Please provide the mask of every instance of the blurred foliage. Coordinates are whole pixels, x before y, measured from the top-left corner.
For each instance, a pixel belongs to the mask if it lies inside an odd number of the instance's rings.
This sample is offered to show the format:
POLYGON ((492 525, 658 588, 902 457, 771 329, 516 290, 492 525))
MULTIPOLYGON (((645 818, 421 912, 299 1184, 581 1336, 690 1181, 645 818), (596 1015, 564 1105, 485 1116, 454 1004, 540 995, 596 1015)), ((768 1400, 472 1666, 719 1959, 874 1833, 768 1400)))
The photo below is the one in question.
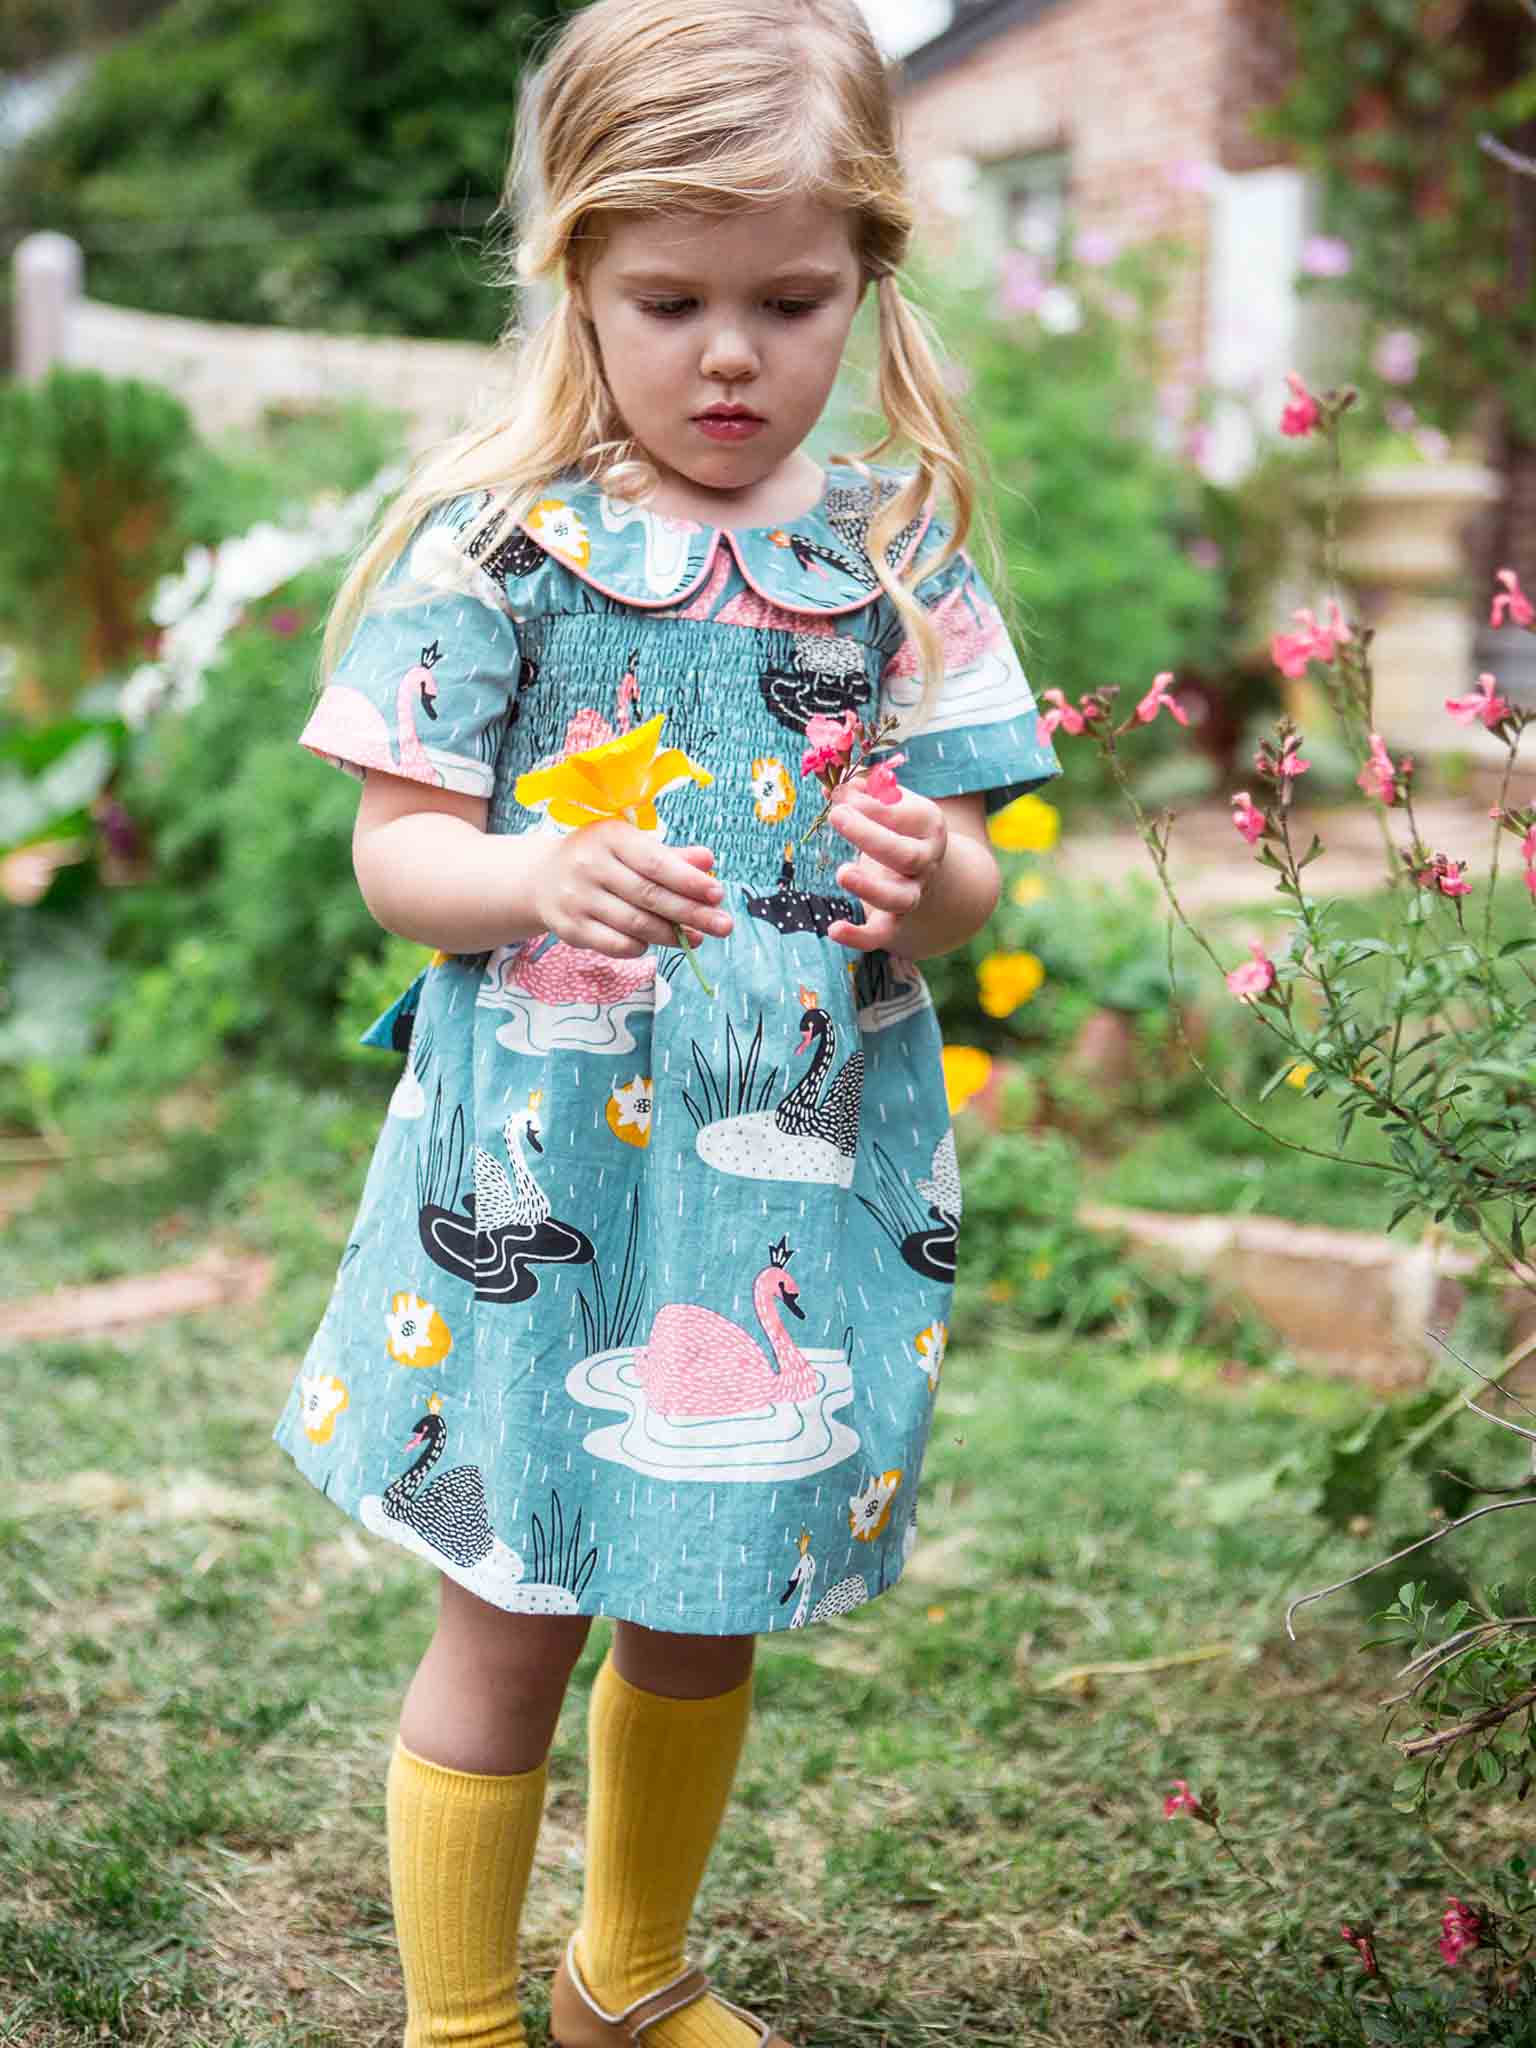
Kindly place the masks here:
MULTIPOLYGON (((0 523, 0 630, 21 666, 12 697, 35 716, 68 711, 80 687, 131 662, 140 650, 149 591, 179 560, 188 538, 180 515, 194 436, 190 417, 178 399, 159 386, 130 379, 114 380, 89 371, 55 369, 41 384, 0 386, 0 501, 27 513, 0 523)), ((13 842, 0 829, 0 847, 13 842)))
MULTIPOLYGON (((1379 328, 1406 330, 1423 344, 1410 398, 1420 415, 1449 432, 1469 424, 1494 393, 1523 440, 1536 440, 1536 182, 1498 163, 1478 146, 1486 134, 1529 156, 1536 148, 1536 18, 1514 0, 1289 0, 1298 63, 1290 92, 1259 119, 1262 130, 1296 149, 1322 182, 1324 219, 1351 246, 1352 268, 1330 288, 1365 306, 1379 328)), ((1362 381, 1374 401, 1404 394, 1367 373, 1362 381)))
POLYGON ((399 0, 387 9, 367 0, 176 0, 150 24, 110 48, 54 121, 19 150, 0 181, 0 226, 71 233, 87 248, 92 297, 152 311, 253 323, 492 341, 510 310, 482 252, 480 223, 500 198, 520 78, 543 33, 574 7, 565 0, 399 0), (397 208, 401 225, 388 233, 346 216, 397 208), (464 230, 427 221, 433 213, 466 220, 464 230))
POLYGON ((165 0, 5 0, 0 9, 0 72, 25 73, 105 38, 133 30, 165 6, 165 0))

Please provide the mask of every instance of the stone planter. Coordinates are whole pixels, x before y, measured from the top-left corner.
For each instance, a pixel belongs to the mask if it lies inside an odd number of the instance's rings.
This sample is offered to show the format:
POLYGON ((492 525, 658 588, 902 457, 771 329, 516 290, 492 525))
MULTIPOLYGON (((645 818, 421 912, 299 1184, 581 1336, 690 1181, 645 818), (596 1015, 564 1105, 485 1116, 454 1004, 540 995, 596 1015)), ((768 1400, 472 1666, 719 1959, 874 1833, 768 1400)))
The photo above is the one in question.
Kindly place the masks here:
POLYGON ((1449 719, 1443 707, 1447 696, 1464 694, 1477 670, 1476 635, 1487 600, 1467 590, 1463 534, 1470 520, 1502 490, 1497 474, 1482 462, 1466 459, 1368 470, 1358 480, 1340 508, 1340 565, 1357 598, 1359 615, 1376 633, 1372 644, 1377 727, 1390 747, 1424 755, 1466 752, 1500 759, 1503 750, 1480 726, 1470 730, 1449 719))

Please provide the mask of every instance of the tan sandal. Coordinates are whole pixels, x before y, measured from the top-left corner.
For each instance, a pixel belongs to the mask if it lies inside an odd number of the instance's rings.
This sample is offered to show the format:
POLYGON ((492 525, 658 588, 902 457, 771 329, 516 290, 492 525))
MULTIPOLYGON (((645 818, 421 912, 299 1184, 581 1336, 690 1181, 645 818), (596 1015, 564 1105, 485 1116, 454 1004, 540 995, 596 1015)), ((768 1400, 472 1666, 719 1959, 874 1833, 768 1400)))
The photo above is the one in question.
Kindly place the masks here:
MULTIPOLYGON (((551 2048, 626 2048, 641 2041, 646 2029, 712 1992, 705 1973, 691 1966, 668 1986, 631 2004, 621 2014, 606 2013, 591 1996, 581 1978, 575 1958, 573 1937, 562 1959, 553 1982, 551 2002, 551 2048)), ((755 2016, 723 1999, 719 2001, 726 2009, 760 2032, 756 2048, 789 2048, 789 2044, 755 2016)))

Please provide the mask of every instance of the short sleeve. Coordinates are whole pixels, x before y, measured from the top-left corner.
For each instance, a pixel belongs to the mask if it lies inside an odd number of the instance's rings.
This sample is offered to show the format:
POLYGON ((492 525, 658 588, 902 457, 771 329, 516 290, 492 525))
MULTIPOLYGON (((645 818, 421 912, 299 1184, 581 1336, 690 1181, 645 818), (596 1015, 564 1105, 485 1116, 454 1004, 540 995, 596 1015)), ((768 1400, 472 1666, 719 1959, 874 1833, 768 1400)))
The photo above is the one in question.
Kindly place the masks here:
POLYGON ((515 696, 520 660, 517 632, 494 581, 465 557, 455 540, 452 516, 441 511, 428 517, 379 586, 299 739, 304 748, 362 779, 370 769, 477 797, 492 796, 497 756, 515 696))
MULTIPOLYGON (((924 725, 900 743, 907 758, 900 775, 904 785, 933 798, 980 791, 989 814, 1061 772, 1048 737, 1041 735, 1035 701, 996 601, 969 557, 962 551, 917 586, 916 594, 940 633, 946 668, 938 700, 924 725)), ((909 714, 920 698, 923 676, 915 648, 906 640, 881 677, 881 714, 909 714)))

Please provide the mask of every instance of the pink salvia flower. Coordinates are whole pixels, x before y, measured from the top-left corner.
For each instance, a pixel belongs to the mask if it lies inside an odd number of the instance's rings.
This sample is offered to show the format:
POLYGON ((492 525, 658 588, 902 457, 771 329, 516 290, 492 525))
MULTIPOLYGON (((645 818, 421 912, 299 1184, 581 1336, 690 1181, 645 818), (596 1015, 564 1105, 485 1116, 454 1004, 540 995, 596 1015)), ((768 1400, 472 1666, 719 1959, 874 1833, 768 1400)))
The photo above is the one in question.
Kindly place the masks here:
POLYGON ((1241 791, 1234 794, 1231 798, 1233 824, 1250 846, 1263 837, 1266 828, 1264 815, 1253 805, 1249 791, 1241 791))
POLYGON ((1356 1927, 1347 1922, 1340 1925, 1340 1937, 1357 1952, 1363 1969, 1367 1975, 1380 1974, 1374 1946, 1373 1930, 1366 1926, 1356 1927))
POLYGON ((1421 886, 1432 887, 1446 897, 1456 898, 1468 895, 1472 886, 1465 876, 1466 863, 1453 861, 1446 855, 1436 853, 1430 868, 1419 878, 1421 886))
POLYGON ((1380 736, 1373 733, 1370 737, 1370 755, 1356 779, 1358 785, 1366 795, 1376 797, 1386 805, 1391 806, 1397 798, 1397 772, 1380 736))
POLYGON ((1165 1797, 1163 1808, 1163 1818, 1172 1818, 1184 1813, 1199 1814, 1202 1810, 1199 1798, 1191 1792, 1188 1781, 1180 1779, 1174 1781, 1176 1790, 1165 1797))
POLYGON ((1269 992, 1276 983, 1276 968, 1267 956, 1262 941, 1250 941, 1251 961, 1238 967, 1227 974, 1225 980, 1229 991, 1240 1000, 1252 1001, 1269 992))
POLYGON ((1482 1922, 1476 1911, 1452 1896, 1442 1917, 1442 1932, 1438 1944, 1440 1953, 1447 1966, 1456 1967, 1466 1952, 1481 1945, 1483 1934, 1482 1922))
POLYGON ((905 753, 896 753, 877 764, 868 771, 864 786, 869 794, 884 804, 891 805, 898 803, 901 799, 903 792, 894 771, 907 760, 905 753))
POLYGON ((1271 641, 1271 655, 1276 664, 1289 679, 1300 679, 1311 659, 1330 664, 1334 659, 1339 645, 1349 642, 1353 636, 1339 609, 1337 600, 1330 599, 1328 624, 1321 626, 1310 608, 1301 608, 1293 614, 1302 629, 1293 635, 1275 634, 1271 641))
POLYGON ((1285 741, 1280 759, 1277 764, 1277 772, 1281 778, 1294 778, 1310 770, 1311 763, 1300 756, 1301 736, 1294 733, 1285 741))
POLYGON ((1060 689, 1048 689, 1043 692, 1043 700, 1055 707, 1043 714, 1039 721, 1039 729, 1043 737, 1048 737, 1059 727, 1070 735, 1080 735, 1085 731, 1087 722, 1082 712, 1068 704, 1064 694, 1060 689))
POLYGON ((1316 429, 1320 422, 1321 414, 1317 401, 1307 389, 1300 375, 1294 371, 1287 374, 1286 380, 1293 395, 1282 411, 1279 430, 1289 437, 1304 437, 1316 429))
POLYGON ((1521 858, 1528 865, 1536 865, 1536 823, 1527 830, 1521 845, 1521 858))
POLYGON ((1512 567, 1498 570, 1496 580, 1505 586, 1504 591, 1495 595, 1492 601, 1490 624, 1496 628, 1502 626, 1507 615, 1519 626, 1529 627, 1536 622, 1536 609, 1522 591, 1517 572, 1512 567))
POLYGON ((851 753, 859 725, 857 715, 849 708, 839 719, 823 714, 814 714, 807 720, 806 737, 811 746, 834 750, 846 756, 851 753))
POLYGON ((1496 679, 1492 673, 1486 672, 1478 676, 1476 689, 1466 697, 1445 699, 1445 709, 1459 724, 1468 725, 1480 720, 1491 732, 1512 715, 1512 706, 1498 693, 1496 679))
POLYGON ((1138 703, 1135 714, 1137 721, 1144 723, 1151 723, 1165 707, 1177 722, 1187 727, 1189 721, 1188 714, 1170 693, 1174 672, 1164 671, 1156 675, 1151 688, 1138 703))

